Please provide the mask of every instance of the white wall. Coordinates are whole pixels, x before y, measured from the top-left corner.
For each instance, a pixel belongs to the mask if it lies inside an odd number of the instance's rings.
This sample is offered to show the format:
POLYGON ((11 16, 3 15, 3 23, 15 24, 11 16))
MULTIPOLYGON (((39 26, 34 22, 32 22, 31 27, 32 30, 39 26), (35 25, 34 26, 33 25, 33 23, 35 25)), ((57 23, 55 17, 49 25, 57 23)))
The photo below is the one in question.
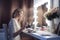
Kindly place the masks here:
POLYGON ((59 7, 59 0, 50 0, 50 7, 52 8, 59 7))
POLYGON ((53 7, 59 7, 59 0, 53 0, 53 7))

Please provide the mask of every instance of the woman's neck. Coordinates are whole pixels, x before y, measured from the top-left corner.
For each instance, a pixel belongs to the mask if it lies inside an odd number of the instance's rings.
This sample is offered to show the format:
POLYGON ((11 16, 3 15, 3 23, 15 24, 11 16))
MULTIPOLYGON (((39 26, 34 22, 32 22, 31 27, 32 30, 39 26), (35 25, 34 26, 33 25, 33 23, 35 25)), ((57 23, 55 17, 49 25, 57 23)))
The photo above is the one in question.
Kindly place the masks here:
POLYGON ((19 19, 16 17, 15 19, 18 21, 19 19))

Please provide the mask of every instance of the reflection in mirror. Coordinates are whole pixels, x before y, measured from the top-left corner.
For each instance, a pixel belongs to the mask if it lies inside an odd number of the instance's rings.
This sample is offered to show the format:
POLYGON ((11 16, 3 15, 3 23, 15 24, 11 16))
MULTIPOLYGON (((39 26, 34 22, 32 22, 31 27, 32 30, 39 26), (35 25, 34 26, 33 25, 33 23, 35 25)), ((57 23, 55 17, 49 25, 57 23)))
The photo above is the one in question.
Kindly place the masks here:
POLYGON ((37 25, 38 27, 42 27, 47 25, 45 21, 45 18, 43 17, 44 13, 50 9, 50 0, 44 0, 46 1, 42 0, 34 0, 34 17, 33 15, 34 19, 33 25, 34 23, 36 29, 37 25))

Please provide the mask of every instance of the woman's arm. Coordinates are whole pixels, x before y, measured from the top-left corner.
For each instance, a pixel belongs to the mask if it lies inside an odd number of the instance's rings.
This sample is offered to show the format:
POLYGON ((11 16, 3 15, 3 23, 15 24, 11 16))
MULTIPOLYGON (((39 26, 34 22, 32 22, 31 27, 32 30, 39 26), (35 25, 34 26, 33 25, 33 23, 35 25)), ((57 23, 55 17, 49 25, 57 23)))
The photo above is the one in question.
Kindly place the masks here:
POLYGON ((15 37, 22 32, 23 29, 27 27, 26 22, 22 22, 22 25, 21 29, 14 33, 13 32, 13 37, 15 37))
POLYGON ((26 27, 22 27, 21 29, 14 33, 13 32, 13 37, 15 37, 22 32, 22 30, 26 27))
POLYGON ((22 31, 25 27, 25 24, 23 24, 23 25, 20 30, 19 29, 16 33, 15 30, 16 25, 14 21, 13 19, 9 25, 9 31, 10 37, 14 37, 13 38, 15 37, 22 32, 22 31))

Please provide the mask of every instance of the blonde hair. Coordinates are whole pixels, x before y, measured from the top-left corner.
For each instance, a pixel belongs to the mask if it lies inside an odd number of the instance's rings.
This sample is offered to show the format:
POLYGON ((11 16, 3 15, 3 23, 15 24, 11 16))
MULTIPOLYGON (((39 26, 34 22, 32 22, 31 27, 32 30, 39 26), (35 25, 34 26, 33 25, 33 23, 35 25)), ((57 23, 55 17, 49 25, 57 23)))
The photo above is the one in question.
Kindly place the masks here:
POLYGON ((12 15, 12 18, 16 18, 14 17, 20 16, 22 9, 18 9, 14 10, 14 11, 12 15))

